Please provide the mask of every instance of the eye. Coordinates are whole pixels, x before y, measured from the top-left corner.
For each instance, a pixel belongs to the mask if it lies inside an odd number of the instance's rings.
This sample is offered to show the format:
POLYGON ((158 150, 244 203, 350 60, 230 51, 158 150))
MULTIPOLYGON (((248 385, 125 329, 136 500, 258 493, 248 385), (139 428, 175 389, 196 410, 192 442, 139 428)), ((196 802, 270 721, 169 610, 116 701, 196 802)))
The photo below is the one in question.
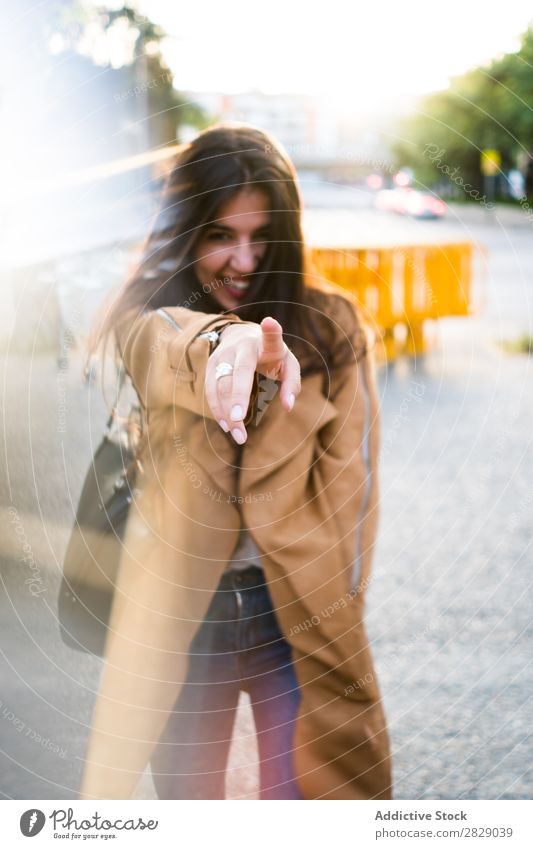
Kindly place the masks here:
POLYGON ((214 231, 207 234, 207 241, 211 242, 218 241, 230 241, 232 237, 230 234, 220 231, 214 231))
POLYGON ((268 231, 264 231, 255 235, 254 238, 255 241, 267 241, 269 237, 269 233, 268 231))

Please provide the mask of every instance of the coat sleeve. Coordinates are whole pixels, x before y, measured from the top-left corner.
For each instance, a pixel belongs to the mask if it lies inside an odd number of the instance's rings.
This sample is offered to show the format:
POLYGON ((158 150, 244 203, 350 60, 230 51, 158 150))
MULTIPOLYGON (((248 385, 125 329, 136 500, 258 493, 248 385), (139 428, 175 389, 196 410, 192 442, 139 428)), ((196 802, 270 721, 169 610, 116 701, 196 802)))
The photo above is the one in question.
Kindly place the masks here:
MULTIPOLYGON (((235 314, 211 314, 196 312, 184 307, 170 307, 141 313, 129 312, 116 328, 116 339, 124 364, 142 404, 147 410, 173 406, 180 406, 200 416, 214 418, 206 399, 204 388, 207 363, 211 352, 211 345, 208 333, 232 323, 245 323, 235 314)), ((249 408, 244 423, 248 424, 254 417, 254 409, 258 394, 258 379, 256 373, 251 395, 249 408)))

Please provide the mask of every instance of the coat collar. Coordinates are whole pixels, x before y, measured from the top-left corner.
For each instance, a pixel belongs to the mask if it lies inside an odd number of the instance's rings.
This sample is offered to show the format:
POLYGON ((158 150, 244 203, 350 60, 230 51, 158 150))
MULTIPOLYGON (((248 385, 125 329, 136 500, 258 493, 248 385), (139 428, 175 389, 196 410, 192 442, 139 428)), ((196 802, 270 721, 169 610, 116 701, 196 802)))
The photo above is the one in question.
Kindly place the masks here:
MULTIPOLYGON (((241 461, 240 495, 256 488, 259 482, 269 476, 300 450, 303 442, 311 437, 326 424, 338 416, 338 409, 321 393, 321 375, 315 374, 303 379, 301 392, 292 411, 288 414, 280 404, 279 395, 267 390, 265 406, 255 423, 248 425, 248 438, 242 450, 241 461)), ((236 466, 239 461, 239 449, 230 436, 224 433, 214 419, 198 418, 192 425, 189 433, 188 448, 190 456, 221 489, 229 494, 235 494, 236 466)))

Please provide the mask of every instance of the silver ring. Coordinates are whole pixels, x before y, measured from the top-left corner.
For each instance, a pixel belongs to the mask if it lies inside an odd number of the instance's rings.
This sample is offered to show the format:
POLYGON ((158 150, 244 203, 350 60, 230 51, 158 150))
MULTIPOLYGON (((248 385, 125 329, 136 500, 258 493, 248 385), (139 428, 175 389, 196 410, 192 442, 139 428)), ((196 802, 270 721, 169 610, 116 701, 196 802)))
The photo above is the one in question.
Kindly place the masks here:
POLYGON ((215 376, 217 380, 224 376, 231 375, 234 370, 234 366, 230 363, 226 362, 222 362, 217 365, 215 371, 215 376))

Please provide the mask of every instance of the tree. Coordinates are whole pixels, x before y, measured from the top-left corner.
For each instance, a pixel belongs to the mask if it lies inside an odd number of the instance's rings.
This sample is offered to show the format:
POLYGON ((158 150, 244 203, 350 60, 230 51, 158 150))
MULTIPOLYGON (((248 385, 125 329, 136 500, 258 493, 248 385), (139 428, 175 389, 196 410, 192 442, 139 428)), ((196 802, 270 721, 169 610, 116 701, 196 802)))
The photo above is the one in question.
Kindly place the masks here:
MULTIPOLYGON (((519 51, 494 60, 486 67, 480 67, 452 80, 448 89, 425 97, 421 102, 418 112, 403 122, 398 131, 399 141, 394 144, 393 150, 398 166, 411 166, 420 181, 430 186, 448 180, 450 171, 481 193, 483 192, 483 178, 480 166, 480 154, 483 149, 490 148, 498 150, 501 155, 501 171, 505 172, 510 168, 520 167, 528 177, 531 191, 533 180, 533 27, 524 34, 519 51)), ((456 182, 456 195, 464 194, 456 182)))
POLYGON ((143 136, 149 148, 175 143, 180 124, 186 124, 202 128, 208 123, 208 117, 199 105, 187 101, 174 87, 172 73, 164 59, 161 46, 166 34, 161 27, 142 14, 132 5, 125 5, 118 9, 111 9, 103 5, 91 6, 81 0, 53 0, 52 7, 53 14, 48 19, 48 38, 61 41, 61 50, 84 56, 96 66, 108 69, 109 86, 116 103, 123 103, 124 113, 129 113, 131 120, 146 123, 143 136))
POLYGON ((150 147, 155 147, 167 144, 175 143, 180 124, 192 125, 201 128, 207 124, 207 117, 199 105, 186 101, 173 86, 173 76, 162 55, 161 43, 166 34, 162 28, 131 6, 124 5, 120 10, 108 11, 101 8, 99 12, 103 19, 104 32, 108 33, 121 22, 126 22, 130 30, 135 36, 132 47, 131 75, 132 89, 143 105, 149 123, 150 147))

